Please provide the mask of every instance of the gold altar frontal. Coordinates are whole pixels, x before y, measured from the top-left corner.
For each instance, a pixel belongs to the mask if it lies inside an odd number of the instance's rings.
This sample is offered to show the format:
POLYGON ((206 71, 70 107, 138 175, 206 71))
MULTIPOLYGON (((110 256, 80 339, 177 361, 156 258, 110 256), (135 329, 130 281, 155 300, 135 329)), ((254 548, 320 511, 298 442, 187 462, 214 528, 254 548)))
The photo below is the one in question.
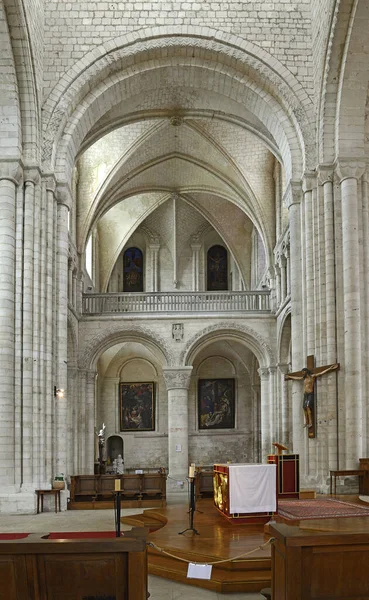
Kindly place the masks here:
POLYGON ((275 510, 255 512, 231 512, 230 489, 230 467, 233 465, 227 464, 214 464, 214 504, 217 509, 229 522, 237 524, 264 524, 269 522, 277 510, 277 495, 275 492, 275 510))

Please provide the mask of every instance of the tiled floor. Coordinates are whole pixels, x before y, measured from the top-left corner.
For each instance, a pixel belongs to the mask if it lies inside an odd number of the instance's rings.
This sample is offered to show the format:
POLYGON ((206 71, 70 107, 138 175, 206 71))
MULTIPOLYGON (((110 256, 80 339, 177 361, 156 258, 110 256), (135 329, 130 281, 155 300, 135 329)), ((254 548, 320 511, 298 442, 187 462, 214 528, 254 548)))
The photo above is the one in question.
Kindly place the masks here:
MULTIPOLYGON (((69 511, 56 514, 52 512, 47 512, 37 515, 0 516, 0 533, 12 532, 37 533, 76 531, 108 531, 114 529, 114 510, 99 510, 97 511, 69 511)), ((263 600, 261 594, 220 594, 192 586, 181 584, 157 577, 149 576, 149 582, 150 600, 263 600)), ((139 509, 126 509, 122 511, 122 516, 143 512, 139 509)), ((122 525, 122 530, 130 530, 129 526, 122 525)))

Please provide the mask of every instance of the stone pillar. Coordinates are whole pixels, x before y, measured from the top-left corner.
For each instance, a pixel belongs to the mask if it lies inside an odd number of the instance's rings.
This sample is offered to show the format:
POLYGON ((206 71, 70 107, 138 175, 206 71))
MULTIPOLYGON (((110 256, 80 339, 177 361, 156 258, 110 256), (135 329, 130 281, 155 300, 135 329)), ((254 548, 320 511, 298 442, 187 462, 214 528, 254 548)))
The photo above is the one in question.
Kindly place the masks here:
POLYGON ((305 280, 305 290, 306 330, 306 345, 308 354, 313 354, 315 349, 315 321, 314 298, 315 283, 314 262, 314 241, 313 237, 314 233, 313 212, 313 190, 316 184, 316 177, 312 174, 305 174, 303 181, 304 203, 305 245, 305 263, 306 267, 305 280))
POLYGON ((85 443, 86 447, 84 471, 87 474, 94 474, 94 464, 95 424, 95 386, 97 373, 94 371, 88 371, 86 377, 86 399, 85 422, 85 443))
POLYGON ((289 399, 288 388, 289 382, 284 380, 284 376, 289 370, 289 364, 279 364, 278 367, 280 386, 281 412, 280 410, 280 442, 288 446, 289 447, 290 443, 292 429, 291 410, 290 412, 289 399))
POLYGON ((57 308, 56 331, 57 342, 56 351, 57 356, 56 375, 56 380, 55 385, 59 388, 64 389, 64 398, 57 400, 56 405, 55 431, 56 439, 55 467, 57 472, 62 472, 66 474, 66 469, 69 439, 68 438, 68 412, 67 408, 68 404, 67 375, 67 322, 68 300, 68 213, 71 202, 71 196, 66 186, 57 186, 57 257, 56 261, 57 285, 57 297, 56 302, 57 308))
POLYGON ((286 262, 286 288, 287 296, 289 297, 291 293, 290 276, 290 252, 289 243, 286 248, 285 254, 286 262))
POLYGON ((176 483, 185 481, 188 474, 188 392, 192 370, 192 366, 184 367, 170 367, 163 369, 163 374, 168 392, 168 451, 169 473, 168 487, 170 491, 175 492, 187 491, 183 485, 176 483))
POLYGON ((0 395, 1 400, 0 411, 0 480, 2 493, 7 490, 11 491, 14 481, 15 472, 14 457, 14 421, 15 345, 14 341, 15 333, 15 276, 15 214, 16 190, 21 173, 19 163, 0 163, 0 271, 1 275, 0 282, 0 340, 1 352, 0 395))
POLYGON ((286 266, 286 260, 285 256, 281 255, 280 257, 280 261, 279 265, 281 277, 281 303, 284 303, 286 299, 287 295, 287 287, 286 266))
POLYGON ((159 262, 158 258, 159 256, 160 244, 156 243, 150 243, 149 248, 151 255, 151 292, 159 292, 159 262))
MULTIPOLYGON (((336 284, 335 261, 334 219, 333 176, 333 167, 319 167, 319 182, 323 189, 325 257, 325 309, 326 331, 326 353, 324 357, 324 364, 334 364, 337 360, 336 317, 336 284)), ((327 457, 330 470, 338 469, 337 425, 338 419, 337 390, 337 372, 330 372, 322 378, 321 383, 326 388, 325 428, 322 432, 327 445, 327 457)))
POLYGON ((275 264, 274 269, 275 273, 275 277, 276 297, 276 303, 277 309, 280 307, 281 303, 281 282, 280 269, 278 264, 275 264))
POLYGON ((274 366, 268 366, 269 378, 269 412, 270 434, 270 443, 269 454, 273 449, 271 443, 276 440, 279 436, 280 407, 277 401, 277 379, 276 381, 277 368, 274 366))
MULTIPOLYGON (((291 297, 291 328, 292 350, 292 371, 300 370, 305 362, 303 339, 302 287, 302 266, 301 243, 301 205, 302 191, 301 184, 296 182, 290 182, 285 195, 285 202, 289 211, 290 241, 290 257, 291 297)), ((292 412, 293 434, 293 453, 300 453, 301 467, 302 474, 305 470, 304 437, 302 399, 301 383, 292 381, 288 383, 292 386, 292 412)))
POLYGON ((341 468, 356 468, 358 457, 362 456, 363 441, 362 436, 361 420, 362 403, 360 377, 361 373, 361 338, 360 279, 358 275, 359 249, 359 211, 358 182, 363 174, 365 166, 354 162, 352 163, 339 163, 337 170, 340 179, 342 212, 343 272, 344 316, 344 366, 345 406, 344 424, 345 428, 345 446, 346 450, 345 463, 341 468))
POLYGON ((261 424, 261 462, 265 462, 265 458, 271 451, 271 424, 270 420, 271 404, 269 381, 269 369, 266 367, 260 367, 258 371, 260 378, 260 402, 261 424))
POLYGON ((200 287, 200 263, 199 258, 200 254, 201 244, 197 242, 191 242, 192 255, 192 259, 193 287, 193 291, 199 291, 200 287))

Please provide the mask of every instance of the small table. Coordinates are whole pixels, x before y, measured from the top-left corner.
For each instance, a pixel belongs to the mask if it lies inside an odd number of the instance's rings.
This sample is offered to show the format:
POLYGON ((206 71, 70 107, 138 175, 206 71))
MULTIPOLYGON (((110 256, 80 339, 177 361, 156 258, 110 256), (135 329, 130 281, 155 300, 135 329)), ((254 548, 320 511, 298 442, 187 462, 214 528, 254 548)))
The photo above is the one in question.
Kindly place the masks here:
POLYGON ((43 512, 44 506, 44 495, 49 494, 54 495, 55 499, 55 511, 57 514, 58 510, 58 505, 59 507, 59 512, 61 512, 61 510, 60 489, 38 489, 40 490, 35 490, 35 491, 37 495, 37 514, 39 514, 40 510, 39 511, 40 505, 40 497, 41 499, 41 512, 43 512))
POLYGON ((358 476, 359 478, 364 476, 364 470, 330 470, 330 495, 332 495, 332 481, 334 478, 334 495, 336 495, 336 478, 342 476, 358 476))

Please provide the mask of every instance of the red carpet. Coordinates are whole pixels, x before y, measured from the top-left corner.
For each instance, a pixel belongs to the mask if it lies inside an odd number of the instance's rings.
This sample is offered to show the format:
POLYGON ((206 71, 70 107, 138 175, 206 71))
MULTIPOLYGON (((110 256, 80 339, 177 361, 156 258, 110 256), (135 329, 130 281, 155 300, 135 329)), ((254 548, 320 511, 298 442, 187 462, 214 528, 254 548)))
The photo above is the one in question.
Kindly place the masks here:
POLYGON ((321 499, 303 500, 285 499, 278 501, 278 513, 282 518, 293 520, 318 519, 361 516, 362 517, 369 516, 369 508, 363 506, 332 499, 321 499))
POLYGON ((29 533, 0 533, 0 541, 12 540, 23 539, 28 537, 29 533))
MULTIPOLYGON (((115 531, 107 531, 103 532, 100 531, 96 532, 56 532, 50 533, 47 537, 47 539, 86 539, 107 538, 115 538, 116 536, 115 531)), ((123 535, 123 533, 120 534, 123 535)))

